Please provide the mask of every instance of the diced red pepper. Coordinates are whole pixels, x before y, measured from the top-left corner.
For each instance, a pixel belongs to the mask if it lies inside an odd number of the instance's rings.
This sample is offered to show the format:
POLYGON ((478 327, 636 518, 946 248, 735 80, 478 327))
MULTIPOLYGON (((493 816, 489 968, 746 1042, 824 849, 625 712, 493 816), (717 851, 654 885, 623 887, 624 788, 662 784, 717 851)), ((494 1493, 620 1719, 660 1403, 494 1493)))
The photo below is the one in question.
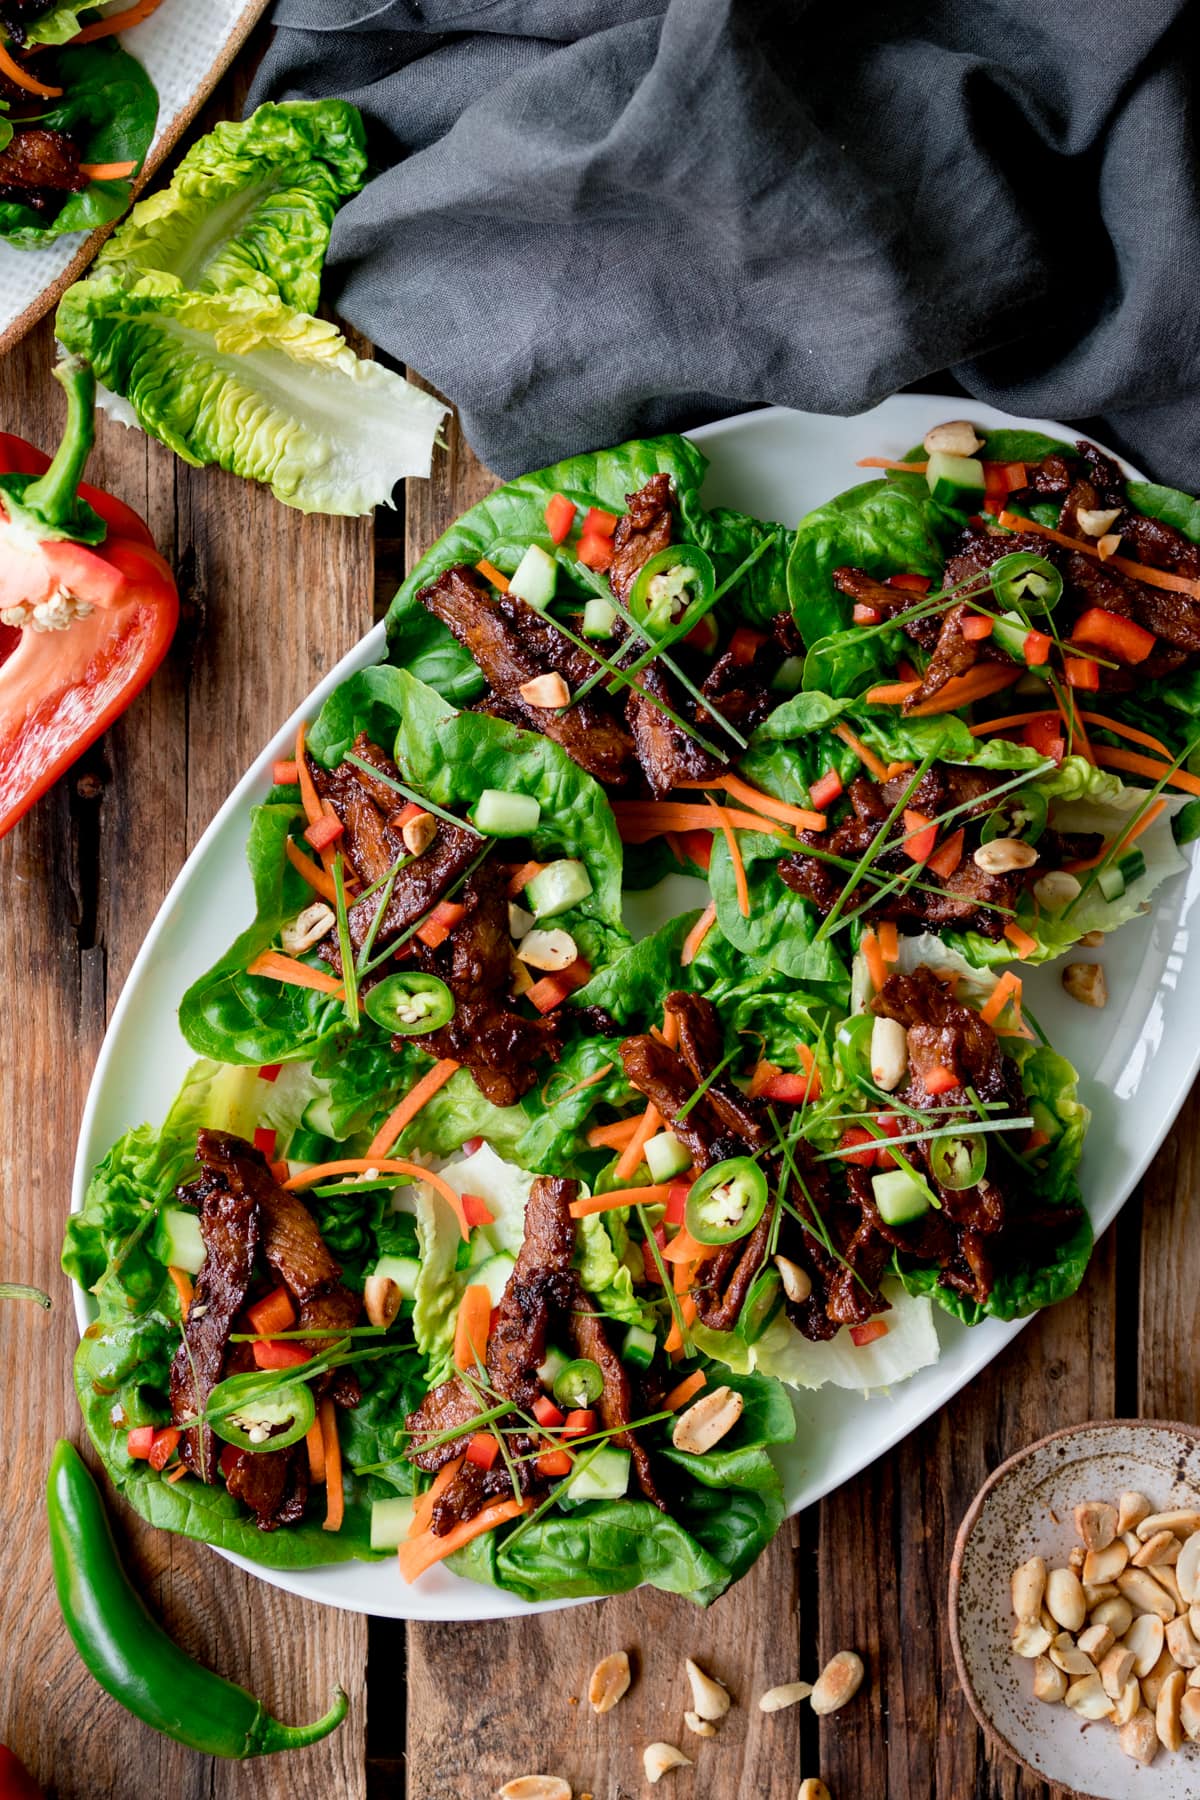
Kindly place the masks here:
POLYGON ((759 1090, 760 1096, 770 1101, 798 1105, 803 1104, 807 1100, 819 1097, 820 1089, 819 1077, 805 1073, 784 1072, 769 1078, 759 1090))
POLYGON ((266 1370, 283 1370, 297 1366, 309 1360, 312 1353, 297 1342, 263 1338, 255 1341, 252 1348, 255 1363, 258 1368, 266 1370))
POLYGON ((1025 745, 1034 749, 1041 755, 1052 758, 1056 763, 1061 763, 1065 752, 1065 738, 1063 734, 1063 719, 1057 712, 1048 712, 1039 715, 1026 724, 1022 732, 1022 740, 1025 745))
POLYGON ((535 1400, 531 1409, 534 1417, 544 1427, 553 1427, 563 1424, 564 1414, 548 1396, 542 1395, 535 1400))
POLYGON ((992 635, 994 624, 993 619, 985 615, 967 614, 962 617, 960 627, 963 638, 967 641, 981 641, 992 635))
POLYGON ((127 1452, 130 1457, 136 1459, 146 1459, 150 1456, 157 1429, 151 1425, 131 1429, 127 1434, 125 1442, 127 1452))
POLYGON ((590 1409, 573 1409, 567 1413, 562 1430, 563 1437, 577 1437, 586 1435, 596 1430, 596 1413, 590 1409))
POLYGON ((863 1347, 887 1335, 889 1328, 887 1322, 881 1319, 876 1319, 866 1323, 850 1327, 850 1335, 853 1343, 858 1347, 863 1347))
POLYGON ((591 976, 591 966, 584 958, 579 957, 565 969, 545 976, 531 986, 525 996, 540 1013, 545 1014, 553 1010, 573 991, 587 982, 591 976))
POLYGON ((293 759, 280 759, 273 763, 272 775, 274 786, 288 786, 295 785, 298 780, 298 763, 293 759))
MULTIPOLYGON (((894 1113, 876 1114, 875 1123, 878 1128, 883 1131, 886 1137, 895 1138, 903 1135, 904 1126, 901 1116, 894 1113)), ((897 1165, 894 1158, 884 1149, 878 1146, 877 1139, 876 1166, 881 1170, 894 1169, 897 1165)))
POLYGON ((710 655, 715 651, 719 635, 717 624, 711 613, 704 615, 683 639, 684 644, 705 655, 710 655))
POLYGON ((279 1187, 285 1185, 291 1175, 290 1165, 286 1159, 269 1162, 269 1169, 272 1177, 279 1187))
POLYGON ((1072 644, 1112 656, 1123 663, 1136 664, 1145 660, 1155 648, 1156 640, 1154 634, 1131 619, 1098 607, 1085 609, 1076 621, 1069 640, 1072 644))
POLYGON ((923 595, 929 592, 932 584, 931 578, 914 573, 899 573, 886 578, 885 585, 891 588, 923 595))
POLYGON ((465 1155, 469 1157, 475 1154, 483 1145, 485 1141, 482 1135, 476 1135, 466 1140, 462 1146, 465 1155))
POLYGON ((539 1455, 535 1465, 538 1475, 545 1479, 558 1479, 569 1475, 574 1464, 570 1454, 563 1449, 554 1449, 539 1455))
POLYGON ((429 948, 436 949, 442 945, 465 916, 465 906, 456 902, 440 901, 432 910, 414 935, 429 948))
POLYGON ((472 1193, 465 1193, 461 1196, 464 1216, 468 1227, 486 1226, 494 1223, 495 1217, 482 1197, 472 1193))
POLYGON ((601 537, 610 538, 614 535, 618 516, 601 508, 589 507, 582 529, 582 535, 587 536, 595 535, 601 537))
MULTIPOLYGON (((643 1240, 642 1248, 645 1281, 661 1285, 662 1281, 649 1241, 643 1240)), ((652 1236, 660 1252, 666 1247, 666 1227, 663 1221, 653 1227, 652 1236)))
POLYGON ((817 810, 824 810, 843 794, 844 788, 842 780, 836 769, 830 769, 810 788, 810 805, 817 810))
POLYGON ((148 1459, 152 1468, 161 1472, 175 1452, 182 1437, 182 1431, 174 1427, 165 1427, 155 1432, 148 1459))
POLYGON ((264 1337, 290 1330, 295 1326, 297 1317, 289 1290, 282 1282, 267 1294, 246 1309, 246 1319, 253 1331, 264 1337))
POLYGON ((405 803, 403 807, 389 817, 388 823, 393 829, 400 830, 414 819, 421 816, 427 809, 415 802, 410 801, 405 803))
POLYGON ((221 1473, 227 1481, 237 1466, 239 1458, 242 1453, 235 1446, 227 1444, 223 1448, 220 1455, 218 1465, 221 1473))
POLYGON ((839 1150, 844 1153, 844 1159, 861 1167, 868 1168, 874 1166, 877 1160, 876 1141, 871 1133, 863 1127, 853 1125, 844 1131, 839 1142, 839 1150))
POLYGON ((995 517, 1005 508, 1009 492, 1027 485, 1027 473, 1024 463, 1013 463, 1005 464, 990 462, 985 464, 985 508, 995 517))
POLYGON ((277 1136, 275 1129, 260 1127, 253 1130, 253 1146, 258 1150, 270 1161, 275 1156, 277 1136))
POLYGON ((312 848, 320 852, 328 848, 343 835, 344 826, 341 820, 332 814, 323 814, 321 818, 315 821, 307 827, 303 835, 312 848))
POLYGON ((937 842, 937 826, 923 814, 913 809, 905 809, 903 816, 907 835, 904 842, 905 852, 914 863, 925 863, 933 853, 937 842))
POLYGON ((1100 673, 1099 666, 1096 662, 1078 657, 1066 656, 1064 666, 1067 685, 1073 689, 1084 691, 1098 691, 1100 684, 1100 673))
POLYGON ((680 1226, 684 1224, 687 1197, 692 1183, 683 1180, 670 1183, 663 1223, 673 1226, 680 1226))
POLYGON ((1052 640, 1049 635, 1036 630, 1031 630, 1025 636, 1022 649, 1025 662, 1030 667, 1043 667, 1049 662, 1052 646, 1052 640))
POLYGON ((759 650, 766 641, 764 634, 740 625, 732 635, 727 651, 737 666, 746 666, 752 663, 759 650))
POLYGON ((480 1431, 472 1434, 465 1455, 465 1460, 485 1471, 489 1471, 493 1466, 499 1454, 499 1441, 492 1433, 480 1431))
POLYGON ((576 512, 575 506, 562 493, 555 493, 545 507, 545 518, 548 531, 553 542, 560 545, 569 535, 574 523, 576 512))
POLYGON ((679 841, 688 859, 698 867, 707 872, 711 861, 713 846, 713 833, 700 829, 686 831, 679 834, 679 841))
POLYGON ((935 875, 941 880, 945 881, 955 872, 962 860, 965 840, 965 830, 960 828, 946 838, 927 861, 927 870, 935 875))
POLYGON ((597 572, 605 571, 611 564, 614 552, 612 539, 598 533, 591 533, 581 536, 578 546, 579 560, 587 567, 597 572))
POLYGON ((1024 1145, 1024 1154, 1030 1154, 1043 1147, 1051 1141, 1049 1134, 1038 1128, 1034 1128, 1029 1132, 1024 1145))
POLYGON ((259 1066, 259 1079, 272 1084, 277 1080, 283 1066, 280 1062, 259 1066))
POLYGON ((852 615, 853 623, 862 626, 872 626, 879 623, 882 617, 880 610, 864 602, 856 602, 853 608, 852 615))
POLYGON ((955 1071, 943 1065, 934 1065, 922 1072, 921 1079, 927 1093, 936 1096, 950 1091, 960 1085, 955 1071))

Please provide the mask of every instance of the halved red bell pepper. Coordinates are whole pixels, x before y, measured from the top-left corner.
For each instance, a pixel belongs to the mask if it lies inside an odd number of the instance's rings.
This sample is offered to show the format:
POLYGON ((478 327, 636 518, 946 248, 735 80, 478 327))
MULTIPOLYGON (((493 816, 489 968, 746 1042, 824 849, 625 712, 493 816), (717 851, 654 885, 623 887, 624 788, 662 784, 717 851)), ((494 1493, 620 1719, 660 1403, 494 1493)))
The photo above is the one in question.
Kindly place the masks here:
POLYGON ((1051 757, 1057 764, 1062 762, 1066 749, 1062 716, 1056 712, 1046 712, 1029 721, 1022 730, 1022 741, 1043 756, 1051 757))
POLYGON ((1124 663, 1136 664, 1145 660, 1153 651, 1156 641, 1154 634, 1131 619, 1098 607, 1091 607, 1079 615, 1071 634, 1071 644, 1111 656, 1124 663))
POLYGON ((0 837, 5 833, 132 701, 160 664, 175 632, 179 608, 177 588, 143 521, 123 502, 79 481, 94 440, 94 376, 89 365, 74 357, 59 362, 54 373, 67 392, 68 412, 63 440, 52 460, 20 438, 0 433, 0 837))

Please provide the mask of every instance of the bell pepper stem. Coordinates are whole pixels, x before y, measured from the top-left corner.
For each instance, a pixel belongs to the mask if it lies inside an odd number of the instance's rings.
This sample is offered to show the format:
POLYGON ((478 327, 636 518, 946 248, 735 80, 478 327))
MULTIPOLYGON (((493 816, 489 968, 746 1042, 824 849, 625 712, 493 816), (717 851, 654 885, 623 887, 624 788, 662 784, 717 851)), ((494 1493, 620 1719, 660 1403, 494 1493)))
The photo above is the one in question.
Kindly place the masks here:
POLYGON ((22 507, 53 527, 67 527, 70 522, 80 480, 95 440, 95 376, 91 365, 81 357, 72 355, 61 359, 51 371, 67 395, 67 417, 62 439, 49 466, 39 478, 26 487, 22 496, 22 507))
POLYGON ((349 1702, 345 1692, 339 1684, 335 1687, 333 1702, 328 1712, 319 1719, 307 1725, 291 1726, 281 1723, 263 1709, 253 1724, 248 1734, 246 1755, 253 1756, 302 1747, 312 1744, 327 1736, 341 1724, 348 1710, 349 1702))

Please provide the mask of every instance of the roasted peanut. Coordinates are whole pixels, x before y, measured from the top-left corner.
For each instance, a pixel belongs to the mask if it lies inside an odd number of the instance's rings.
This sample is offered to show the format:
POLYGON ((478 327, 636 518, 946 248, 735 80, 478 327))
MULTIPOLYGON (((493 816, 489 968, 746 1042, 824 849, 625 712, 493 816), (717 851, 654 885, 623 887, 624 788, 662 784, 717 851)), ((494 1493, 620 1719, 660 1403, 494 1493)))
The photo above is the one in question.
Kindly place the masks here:
POLYGON ((1046 1606, 1057 1623, 1066 1631, 1075 1632, 1083 1627, 1087 1614, 1086 1601, 1079 1578, 1068 1568, 1056 1568, 1048 1572, 1046 1588, 1046 1606))
POLYGON ((1075 1526, 1086 1549, 1090 1551, 1101 1551, 1113 1542, 1117 1534, 1117 1511, 1110 1503, 1092 1501, 1082 1503, 1073 1509, 1075 1526))
POLYGON ((811 1694, 811 1705, 814 1713, 825 1715, 837 1710, 851 1699, 861 1686, 865 1673, 864 1665, 860 1657, 852 1651, 842 1651, 833 1657, 820 1674, 811 1694))
POLYGON ((618 1704, 629 1688, 631 1679, 630 1665, 627 1653, 622 1650, 610 1653, 595 1666, 590 1676, 587 1697, 594 1713, 605 1714, 618 1704))
POLYGON ((1070 962, 1063 967, 1061 979, 1064 990, 1075 1001, 1093 1008, 1103 1008, 1107 1002, 1107 989, 1104 971, 1102 965, 1083 962, 1070 962))

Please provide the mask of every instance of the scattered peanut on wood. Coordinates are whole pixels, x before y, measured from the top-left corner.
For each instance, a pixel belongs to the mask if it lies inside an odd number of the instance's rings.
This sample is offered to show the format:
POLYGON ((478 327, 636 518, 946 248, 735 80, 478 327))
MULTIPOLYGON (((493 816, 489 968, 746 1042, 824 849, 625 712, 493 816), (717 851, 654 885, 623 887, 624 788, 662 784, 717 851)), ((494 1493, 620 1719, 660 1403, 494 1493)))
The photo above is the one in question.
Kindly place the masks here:
POLYGON ((823 1716, 838 1710, 854 1696, 864 1679, 865 1669, 861 1658, 853 1651, 843 1651, 835 1655, 820 1674, 810 1697, 813 1712, 823 1716))
POLYGON ((629 1659, 625 1651, 617 1651, 606 1656, 594 1667, 589 1681, 587 1698, 595 1714, 605 1714, 618 1704, 628 1690, 631 1679, 629 1659))

